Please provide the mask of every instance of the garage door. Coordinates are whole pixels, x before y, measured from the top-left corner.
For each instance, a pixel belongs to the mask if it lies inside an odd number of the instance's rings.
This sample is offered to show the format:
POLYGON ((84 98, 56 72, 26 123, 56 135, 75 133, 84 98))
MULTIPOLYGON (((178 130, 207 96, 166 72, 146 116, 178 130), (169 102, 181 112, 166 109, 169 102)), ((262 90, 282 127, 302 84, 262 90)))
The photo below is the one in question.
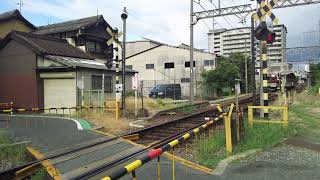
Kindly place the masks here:
POLYGON ((76 105, 76 86, 75 79, 45 79, 44 82, 44 108, 63 107, 75 107, 76 105))

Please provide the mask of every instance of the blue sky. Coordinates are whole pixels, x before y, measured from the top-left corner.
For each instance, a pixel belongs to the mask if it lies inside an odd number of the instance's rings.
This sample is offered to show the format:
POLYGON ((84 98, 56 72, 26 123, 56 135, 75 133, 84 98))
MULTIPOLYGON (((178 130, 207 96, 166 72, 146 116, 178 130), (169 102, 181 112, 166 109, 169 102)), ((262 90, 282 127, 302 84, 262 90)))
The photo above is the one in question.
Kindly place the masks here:
MULTIPOLYGON (((31 22, 37 26, 90 16, 96 15, 97 11, 104 16, 108 23, 114 27, 122 28, 122 23, 120 15, 124 6, 126 6, 129 14, 128 23, 128 36, 129 40, 136 40, 144 37, 170 44, 175 45, 182 43, 189 43, 189 0, 24 0, 24 7, 22 7, 22 14, 31 22)), ((286 25, 288 29, 288 47, 301 46, 301 38, 304 32, 311 31, 315 31, 319 32, 320 24, 320 4, 315 5, 277 10, 273 11, 279 18, 281 23, 286 25)), ((212 18, 204 21, 199 21, 195 27, 195 47, 207 49, 207 33, 212 26, 212 18)), ((216 18, 216 27, 221 28, 242 27, 237 17, 230 16, 226 19, 222 18, 216 18)), ((0 13, 19 8, 16 3, 20 0, 1 0, 0 13)), ((223 0, 221 6, 227 6, 250 3, 249 0, 223 0)), ((201 4, 207 9, 211 9, 215 7, 207 0, 200 0, 201 4)), ((203 10, 196 3, 195 5, 195 11, 203 10)), ((213 4, 217 5, 217 0, 213 0, 213 4)), ((248 20, 248 26, 250 21, 248 20)))

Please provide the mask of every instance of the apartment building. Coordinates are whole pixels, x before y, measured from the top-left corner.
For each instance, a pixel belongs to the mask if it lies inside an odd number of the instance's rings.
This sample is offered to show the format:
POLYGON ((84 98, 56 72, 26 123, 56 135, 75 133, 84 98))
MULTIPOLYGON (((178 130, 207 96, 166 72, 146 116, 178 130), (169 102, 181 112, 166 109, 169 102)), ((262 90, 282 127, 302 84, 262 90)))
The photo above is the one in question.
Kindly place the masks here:
MULTIPOLYGON (((244 53, 250 56, 251 52, 251 27, 240 27, 242 28, 226 29, 220 29, 208 32, 208 46, 209 52, 218 54, 216 56, 228 56, 232 53, 244 53)), ((283 62, 285 55, 282 48, 286 48, 286 38, 287 30, 284 25, 277 25, 272 28, 276 35, 276 40, 272 45, 268 45, 268 57, 271 62, 283 62)), ((259 61, 260 57, 259 56, 259 51, 257 51, 257 60, 259 61)), ((258 41, 254 42, 258 44, 258 41)))

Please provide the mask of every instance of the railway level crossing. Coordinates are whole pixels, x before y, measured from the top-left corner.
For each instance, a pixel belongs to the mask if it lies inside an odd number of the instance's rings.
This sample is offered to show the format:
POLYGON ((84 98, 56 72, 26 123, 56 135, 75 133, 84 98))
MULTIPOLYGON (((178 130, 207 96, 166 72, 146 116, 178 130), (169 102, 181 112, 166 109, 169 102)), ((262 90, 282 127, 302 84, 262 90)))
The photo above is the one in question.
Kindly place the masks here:
MULTIPOLYGON (((271 18, 272 22, 276 25, 279 21, 277 17, 272 13, 272 8, 276 5, 278 1, 276 0, 270 0, 268 3, 268 0, 257 0, 258 3, 260 7, 257 11, 253 16, 253 17, 256 22, 259 21, 260 23, 254 32, 256 39, 260 40, 260 105, 263 106, 268 106, 269 104, 268 89, 268 82, 267 78, 268 74, 268 63, 267 48, 267 44, 272 44, 275 40, 276 36, 273 32, 268 29, 266 22, 266 15, 267 15, 271 18)), ((261 112, 261 117, 263 117, 267 118, 268 116, 268 109, 263 109, 261 112)))

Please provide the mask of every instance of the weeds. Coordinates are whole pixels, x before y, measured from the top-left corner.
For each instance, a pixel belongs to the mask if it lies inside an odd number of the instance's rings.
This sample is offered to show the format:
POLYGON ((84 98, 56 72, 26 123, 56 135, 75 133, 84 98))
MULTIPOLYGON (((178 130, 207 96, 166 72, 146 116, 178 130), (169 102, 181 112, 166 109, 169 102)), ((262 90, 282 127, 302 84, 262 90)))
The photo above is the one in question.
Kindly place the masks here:
MULTIPOLYGON (((3 171, 26 163, 31 161, 30 157, 27 157, 27 151, 24 144, 15 145, 11 145, 15 142, 13 138, 10 134, 5 131, 0 131, 0 171, 3 171)), ((43 168, 41 170, 32 175, 31 179, 34 180, 40 180, 45 178, 46 172, 43 168)))
MULTIPOLYGON (((254 128, 249 128, 245 122, 245 134, 243 139, 239 144, 234 145, 233 154, 237 154, 252 149, 266 149, 272 147, 281 142, 288 137, 296 135, 299 136, 306 136, 311 137, 314 139, 320 139, 320 121, 318 117, 320 117, 320 97, 311 95, 306 93, 301 94, 297 94, 294 103, 289 108, 289 123, 288 127, 278 124, 254 124, 254 128), (308 117, 306 114, 312 115, 308 117)), ((196 161, 204 165, 212 168, 216 166, 219 161, 226 158, 225 145, 225 139, 224 130, 211 131, 206 137, 198 137, 191 145, 192 149, 190 152, 196 157, 196 161)), ((270 111, 271 117, 273 119, 279 119, 282 114, 277 111, 270 111)))
POLYGON ((121 133, 122 132, 129 130, 129 122, 128 120, 124 118, 120 120, 117 120, 115 117, 114 112, 110 111, 96 110, 83 110, 76 113, 73 118, 79 118, 88 120, 91 123, 98 127, 104 127, 105 131, 112 134, 116 135, 121 133))
POLYGON ((196 136, 195 140, 194 141, 191 145, 192 149, 191 153, 196 157, 196 161, 208 167, 215 167, 220 160, 225 158, 226 156, 224 145, 225 145, 225 135, 223 130, 218 130, 218 129, 214 131, 210 130, 208 135, 207 136, 203 135, 196 136))

